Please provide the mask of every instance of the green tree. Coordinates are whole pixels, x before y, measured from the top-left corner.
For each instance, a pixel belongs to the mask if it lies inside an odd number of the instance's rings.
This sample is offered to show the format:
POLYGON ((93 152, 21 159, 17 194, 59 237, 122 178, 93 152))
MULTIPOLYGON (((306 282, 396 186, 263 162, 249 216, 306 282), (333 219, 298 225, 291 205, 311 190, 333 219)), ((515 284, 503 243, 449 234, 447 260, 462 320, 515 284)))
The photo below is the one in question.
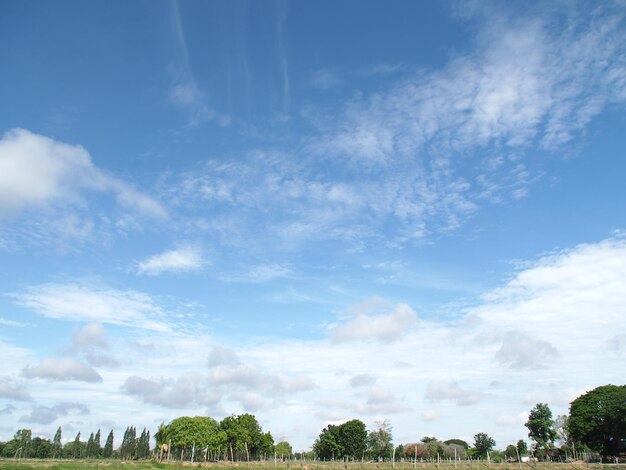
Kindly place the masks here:
POLYGON ((516 445, 517 449, 517 451, 520 457, 528 455, 528 448, 527 443, 523 440, 520 439, 517 443, 516 445))
POLYGON ((72 451, 72 457, 76 459, 78 459, 84 457, 85 451, 83 443, 80 440, 80 432, 78 432, 72 444, 73 444, 71 449, 72 451))
POLYGON ((492 450, 496 443, 495 440, 485 433, 479 433, 474 436, 474 448, 475 456, 481 458, 486 458, 488 452, 492 451, 492 450))
POLYGON ((292 455, 292 446, 286 441, 281 441, 275 445, 275 450, 276 456, 282 460, 287 460, 291 459, 292 455))
POLYGON ((540 455, 547 457, 548 450, 553 447, 553 444, 556 437, 556 432, 553 427, 552 412, 547 404, 539 403, 530 411, 528 421, 524 424, 529 430, 528 436, 535 442, 535 451, 540 455))
POLYGON ((103 457, 108 459, 112 457, 113 453, 113 447, 114 437, 113 430, 111 430, 107 438, 103 451, 103 457))
POLYGON ((62 431, 60 426, 59 426, 54 436, 52 444, 51 456, 54 458, 57 458, 61 456, 62 450, 62 431))
POLYGON ((19 429, 15 434, 13 439, 16 444, 16 452, 19 452, 20 457, 29 457, 32 432, 30 429, 19 429))
POLYGON ((102 452, 101 445, 101 433, 100 429, 98 429, 94 437, 93 446, 93 453, 94 453, 93 457, 98 458, 100 457, 102 452))
POLYGON ((619 453, 621 447, 626 437, 626 386, 605 385, 597 388, 575 399, 570 405, 570 412, 567 426, 571 437, 574 442, 585 445, 601 454, 604 460, 619 453))
POLYGON ((50 458, 52 454, 52 443, 48 439, 44 439, 39 437, 36 437, 31 440, 30 446, 29 457, 33 458, 44 459, 50 458))
POLYGON ((517 460, 517 448, 515 445, 511 444, 506 447, 505 453, 505 457, 510 460, 517 460))
POLYGON ((449 445, 459 445, 463 447, 467 450, 470 446, 469 445, 466 441, 459 439, 450 439, 445 441, 444 440, 444 444, 449 445))
POLYGON ((339 428, 335 425, 329 425, 323 429, 318 438, 313 445, 313 449, 318 459, 329 460, 337 458, 342 458, 344 450, 343 449, 339 442, 339 428))
POLYGON ((231 459, 235 459, 235 453, 246 460, 259 458, 263 455, 273 454, 273 437, 268 433, 263 433, 261 428, 255 416, 250 414, 243 414, 225 417, 220 424, 220 428, 224 431, 226 439, 225 443, 230 453, 231 459))
POLYGON ((338 434, 340 446, 343 448, 344 457, 354 460, 362 459, 366 448, 367 432, 365 424, 361 421, 357 419, 353 419, 338 426, 338 434))
POLYGON ((94 436, 93 431, 87 441, 86 452, 86 456, 87 458, 91 458, 95 457, 94 452, 95 454, 94 443, 94 436))
POLYGON ((370 458, 375 460, 382 461, 391 459, 393 453, 392 436, 392 428, 388 420, 386 420, 377 423, 377 429, 369 433, 367 437, 367 452, 370 458))

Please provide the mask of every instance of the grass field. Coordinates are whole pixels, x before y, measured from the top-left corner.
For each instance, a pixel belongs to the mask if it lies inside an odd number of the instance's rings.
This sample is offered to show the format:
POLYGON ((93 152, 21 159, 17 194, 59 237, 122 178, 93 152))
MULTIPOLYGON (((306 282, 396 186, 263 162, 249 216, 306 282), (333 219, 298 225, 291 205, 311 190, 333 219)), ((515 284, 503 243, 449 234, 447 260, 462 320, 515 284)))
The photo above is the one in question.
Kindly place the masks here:
POLYGON ((171 469, 185 467, 205 468, 216 470, 232 470, 236 468, 256 470, 266 469, 287 470, 393 470, 410 470, 414 468, 418 470, 561 470, 600 470, 612 467, 626 470, 626 464, 619 465, 550 463, 524 464, 520 465, 516 463, 496 464, 489 465, 485 462, 458 462, 456 466, 452 463, 418 463, 415 467, 411 462, 396 463, 394 468, 390 463, 381 464, 356 462, 345 464, 341 462, 302 462, 280 463, 276 466, 271 462, 237 463, 232 464, 196 463, 184 462, 160 463, 153 461, 86 460, 30 460, 26 459, 18 461, 11 459, 0 459, 0 469, 14 470, 40 469, 53 470, 77 470, 81 469, 128 470, 171 469))

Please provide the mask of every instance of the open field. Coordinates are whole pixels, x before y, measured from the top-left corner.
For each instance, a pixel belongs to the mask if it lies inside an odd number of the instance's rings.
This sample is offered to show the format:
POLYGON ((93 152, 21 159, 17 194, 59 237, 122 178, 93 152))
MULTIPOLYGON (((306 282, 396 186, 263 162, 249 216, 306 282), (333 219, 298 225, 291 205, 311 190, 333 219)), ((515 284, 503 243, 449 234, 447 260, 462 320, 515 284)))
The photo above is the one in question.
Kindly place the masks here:
POLYGON ((218 470, 238 468, 289 470, 389 470, 393 468, 401 470, 409 470, 415 468, 419 470, 479 470, 584 470, 602 470, 603 468, 626 469, 626 465, 591 464, 581 463, 571 464, 561 463, 516 464, 518 463, 495 464, 458 462, 456 466, 452 463, 419 463, 415 466, 411 462, 396 463, 394 468, 390 463, 381 464, 356 462, 345 464, 341 462, 304 462, 280 463, 275 466, 273 462, 233 463, 197 463, 183 462, 160 463, 155 461, 83 460, 46 460, 26 459, 18 461, 11 459, 0 459, 0 469, 12 469, 19 470, 36 469, 59 470, 98 469, 109 470, 137 470, 164 469, 182 467, 208 468, 218 470))

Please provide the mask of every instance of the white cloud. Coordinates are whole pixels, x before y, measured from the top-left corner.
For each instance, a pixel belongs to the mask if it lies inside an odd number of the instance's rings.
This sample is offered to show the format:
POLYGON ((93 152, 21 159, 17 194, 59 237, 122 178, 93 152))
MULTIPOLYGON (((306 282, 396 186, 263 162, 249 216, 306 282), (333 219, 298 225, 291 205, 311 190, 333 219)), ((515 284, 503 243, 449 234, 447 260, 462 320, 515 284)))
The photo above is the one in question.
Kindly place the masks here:
POLYGON ((500 349, 495 354, 496 359, 501 363, 509 365, 514 368, 525 369, 535 369, 545 366, 547 357, 552 364, 559 356, 558 351, 548 342, 540 339, 534 338, 527 334, 522 332, 512 330, 505 333, 500 349))
POLYGON ((27 327, 28 325, 21 322, 16 321, 0 317, 0 325, 2 325, 12 327, 17 327, 21 328, 23 327, 27 327))
POLYGON ((39 364, 32 366, 27 366, 23 371, 23 375, 28 378, 39 378, 64 381, 69 380, 75 380, 89 382, 102 382, 102 378, 98 372, 90 366, 75 360, 68 358, 61 359, 49 358, 44 358, 39 364))
POLYGON ((0 377, 0 397, 6 399, 16 400, 23 401, 28 401, 32 399, 24 384, 16 382, 7 377, 0 377))
POLYGON ((257 365, 242 362, 233 350, 218 346, 212 349, 209 355, 208 370, 180 375, 174 378, 147 379, 137 376, 128 377, 121 388, 128 394, 140 397, 145 402, 173 408, 181 408, 194 404, 216 408, 225 400, 236 400, 248 410, 255 410, 264 403, 257 393, 262 393, 274 399, 280 396, 289 395, 313 389, 315 385, 309 378, 301 375, 279 374, 267 372, 257 365))
POLYGON ((150 257, 138 263, 137 270, 138 274, 159 275, 165 272, 186 272, 200 269, 205 263, 202 257, 202 252, 198 248, 192 247, 184 247, 173 250, 170 250, 150 257))
POLYGON ((18 304, 31 309, 40 315, 50 318, 73 321, 99 322, 167 332, 169 327, 163 320, 163 312, 147 294, 133 291, 122 291, 104 287, 75 284, 62 284, 48 283, 29 288, 22 292, 12 295, 18 304))
POLYGON ((460 406, 469 406, 478 404, 482 399, 484 395, 483 393, 462 388, 456 381, 438 381, 429 383, 424 397, 429 401, 436 402, 448 400, 453 402, 460 406))
POLYGON ((60 402, 50 407, 38 405, 33 407, 29 415, 25 415, 20 418, 19 422, 35 423, 47 425, 52 423, 60 417, 65 417, 72 413, 80 415, 84 415, 89 414, 89 409, 84 405, 80 403, 64 402, 60 402))
POLYGON ((89 153, 81 146, 66 144, 24 129, 14 129, 5 133, 0 141, 0 214, 16 212, 25 207, 43 206, 57 202, 74 203, 85 190, 106 191, 113 192, 119 204, 151 217, 164 218, 167 212, 157 201, 138 191, 125 182, 109 175, 93 165, 89 153))
POLYGON ((353 387, 365 387, 373 385, 376 383, 376 378, 371 375, 367 374, 358 374, 350 378, 349 384, 353 387))
POLYGON ((360 313, 347 321, 336 326, 332 329, 331 336, 333 340, 338 342, 358 340, 366 340, 373 339, 384 342, 393 342, 415 329, 417 325, 417 315, 407 304, 398 304, 391 313, 380 315, 371 315, 360 313))

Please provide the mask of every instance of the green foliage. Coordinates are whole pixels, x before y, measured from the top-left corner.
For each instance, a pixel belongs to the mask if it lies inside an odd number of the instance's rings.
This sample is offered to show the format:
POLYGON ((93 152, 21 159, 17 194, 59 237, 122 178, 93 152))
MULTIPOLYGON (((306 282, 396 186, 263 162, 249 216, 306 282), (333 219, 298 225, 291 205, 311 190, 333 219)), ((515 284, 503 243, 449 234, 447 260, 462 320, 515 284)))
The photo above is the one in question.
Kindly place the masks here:
POLYGON ((552 412, 547 404, 539 403, 530 411, 528 421, 524 424, 529 430, 528 436, 535 442, 535 451, 546 456, 549 449, 552 448, 557 435, 553 427, 552 412))
POLYGON ((52 443, 48 439, 44 439, 39 437, 36 437, 31 440, 30 446, 29 457, 31 458, 46 459, 52 457, 52 443))
POLYGON ((469 445, 466 441, 459 439, 450 439, 445 441, 444 440, 444 444, 449 445, 458 445, 463 447, 467 450, 470 446, 469 445))
POLYGON ((264 455, 273 455, 273 438, 270 433, 263 433, 261 428, 255 416, 250 414, 244 414, 229 416, 223 419, 219 426, 223 433, 218 436, 221 441, 227 446, 232 460, 236 459, 257 459, 264 455))
POLYGON ((575 399, 570 406, 570 413, 567 426, 571 438, 577 443, 583 444, 600 453, 605 461, 608 457, 617 455, 626 437, 626 386, 605 385, 597 388, 575 399))
POLYGON ((114 439, 113 430, 111 430, 108 436, 103 450, 103 454, 102 454, 104 458, 111 458, 113 454, 113 445, 114 439))
POLYGON ((326 460, 348 458, 354 460, 361 459, 366 449, 367 433, 365 425, 362 421, 355 419, 337 426, 329 425, 323 429, 319 437, 314 444, 313 449, 318 458, 326 460))
POLYGON ((487 452, 491 452, 495 444, 495 440, 485 433, 479 433, 474 436, 474 451, 475 457, 483 458, 487 458, 487 452))
POLYGON ((62 454, 62 431, 60 425, 56 432, 53 439, 51 453, 52 451, 52 456, 53 458, 57 458, 61 456, 62 454))
POLYGON ((516 445, 517 449, 517 451, 520 457, 528 455, 528 448, 527 443, 523 440, 519 440, 516 445))
POLYGON ((506 458, 509 459, 517 460, 517 448, 515 445, 511 444, 506 447, 506 448, 504 453, 506 458))
POLYGON ((292 455, 292 446, 286 441, 281 441, 275 445, 275 452, 276 456, 282 460, 291 459, 292 455))
POLYGON ((367 437, 367 452, 370 459, 379 461, 383 461, 391 459, 393 453, 392 436, 392 428, 389 422, 386 420, 378 424, 378 429, 370 432, 367 437))
POLYGON ((121 459, 130 460, 137 458, 137 447, 136 430, 133 426, 129 426, 125 431, 121 445, 119 451, 121 459))

